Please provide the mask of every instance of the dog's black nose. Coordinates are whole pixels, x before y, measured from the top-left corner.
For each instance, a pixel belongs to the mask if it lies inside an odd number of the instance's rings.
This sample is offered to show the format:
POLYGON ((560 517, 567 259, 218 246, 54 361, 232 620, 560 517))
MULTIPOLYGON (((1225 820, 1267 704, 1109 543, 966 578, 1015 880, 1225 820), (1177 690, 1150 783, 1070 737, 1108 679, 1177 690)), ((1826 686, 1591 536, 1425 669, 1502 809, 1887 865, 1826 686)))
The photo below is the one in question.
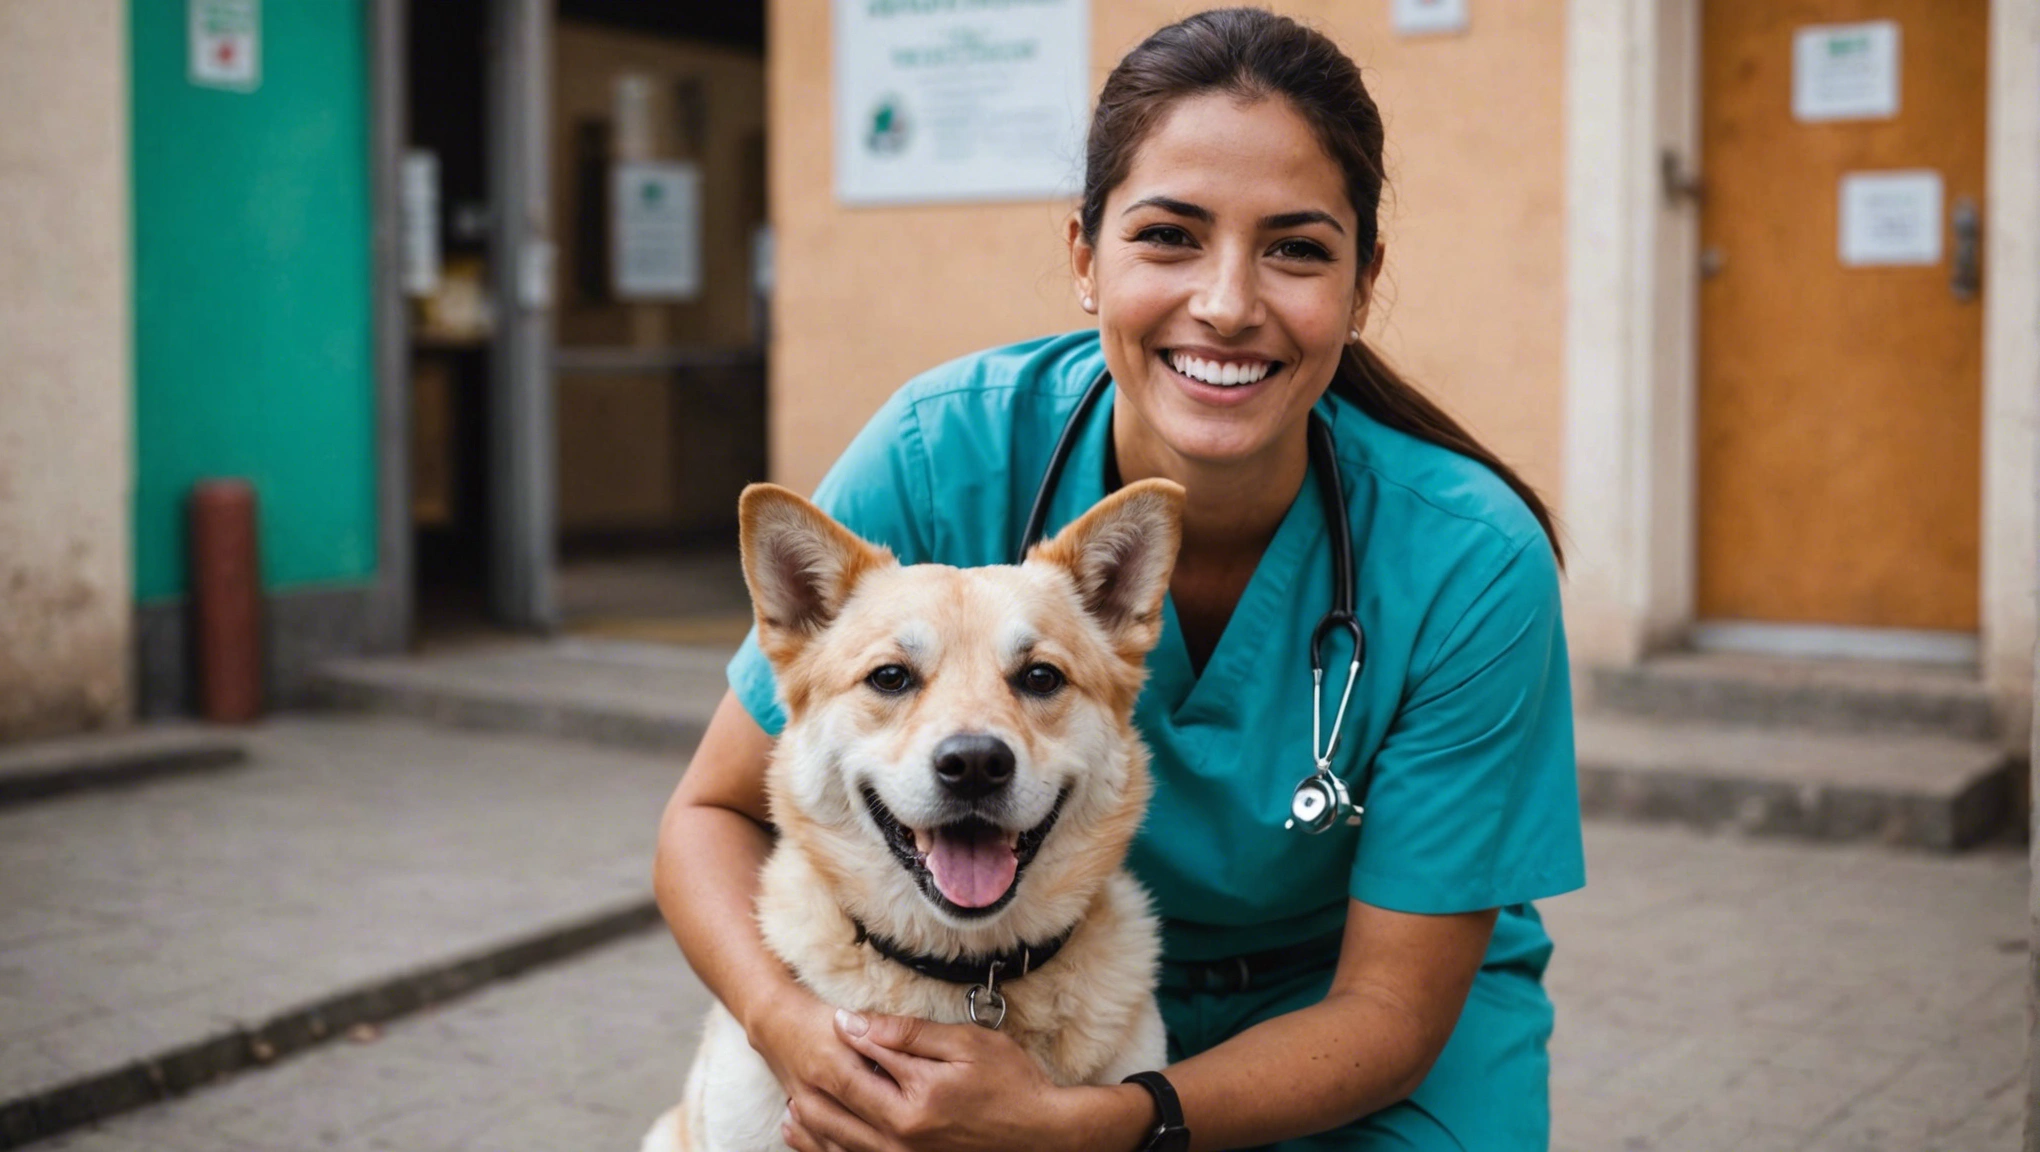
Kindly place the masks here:
POLYGON ((939 743, 934 752, 934 766, 937 777, 945 789, 958 798, 970 800, 988 795, 1009 783, 1015 771, 1015 757, 1009 746, 998 738, 983 734, 959 734, 950 736, 939 743))

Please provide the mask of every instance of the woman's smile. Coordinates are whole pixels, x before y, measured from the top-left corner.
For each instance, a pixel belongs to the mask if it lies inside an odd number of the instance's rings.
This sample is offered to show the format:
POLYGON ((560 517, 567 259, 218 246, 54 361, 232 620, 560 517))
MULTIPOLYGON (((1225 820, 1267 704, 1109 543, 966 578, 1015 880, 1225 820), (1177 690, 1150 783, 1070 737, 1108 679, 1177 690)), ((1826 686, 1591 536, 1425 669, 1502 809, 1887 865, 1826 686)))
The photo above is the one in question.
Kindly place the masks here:
POLYGON ((1257 392, 1279 386, 1283 363, 1268 358, 1230 354, 1199 348, 1165 348, 1157 355, 1162 365, 1176 380, 1179 387, 1195 402, 1217 406, 1244 404, 1257 392))

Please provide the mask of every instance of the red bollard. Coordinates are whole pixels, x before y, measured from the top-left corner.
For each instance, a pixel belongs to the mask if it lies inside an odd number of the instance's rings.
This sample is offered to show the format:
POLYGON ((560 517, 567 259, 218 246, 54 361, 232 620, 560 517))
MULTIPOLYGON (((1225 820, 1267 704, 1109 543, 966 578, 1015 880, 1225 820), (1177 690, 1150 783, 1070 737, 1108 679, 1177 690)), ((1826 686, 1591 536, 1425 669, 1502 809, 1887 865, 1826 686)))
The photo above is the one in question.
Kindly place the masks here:
POLYGON ((262 652, 261 593, 255 492, 244 479, 202 481, 194 486, 189 501, 189 533, 192 615, 199 703, 202 717, 215 723, 243 723, 254 719, 262 712, 262 652))

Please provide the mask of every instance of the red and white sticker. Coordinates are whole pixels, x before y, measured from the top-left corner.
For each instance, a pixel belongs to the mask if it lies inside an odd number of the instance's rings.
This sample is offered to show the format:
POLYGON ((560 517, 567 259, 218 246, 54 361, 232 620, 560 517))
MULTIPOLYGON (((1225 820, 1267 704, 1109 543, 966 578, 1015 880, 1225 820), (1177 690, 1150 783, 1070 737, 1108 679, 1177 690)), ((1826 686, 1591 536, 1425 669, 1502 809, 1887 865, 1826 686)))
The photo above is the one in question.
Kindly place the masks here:
POLYGON ((188 0, 190 63, 190 79, 194 85, 252 92, 260 84, 260 0, 188 0))

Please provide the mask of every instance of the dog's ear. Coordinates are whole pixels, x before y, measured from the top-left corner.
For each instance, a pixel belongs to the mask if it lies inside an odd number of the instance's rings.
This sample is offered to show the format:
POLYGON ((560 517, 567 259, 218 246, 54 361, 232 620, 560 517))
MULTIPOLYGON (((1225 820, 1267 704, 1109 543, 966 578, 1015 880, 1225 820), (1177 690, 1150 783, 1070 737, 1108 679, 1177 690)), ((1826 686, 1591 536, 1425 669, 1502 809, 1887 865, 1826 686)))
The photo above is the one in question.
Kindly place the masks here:
POLYGON ((739 504, 740 538, 743 568, 753 602, 761 649, 776 664, 791 657, 835 618, 859 580, 873 570, 896 563, 887 549, 866 543, 795 492, 770 484, 750 484, 742 493, 739 504))
POLYGON ((1030 551, 1027 561, 1053 563, 1066 569, 1072 577, 1087 611, 1104 626, 1121 652, 1138 659, 1159 640, 1161 604, 1169 584, 1180 543, 1184 488, 1168 480, 1152 479, 1130 484, 1097 504, 1082 517, 1030 551))

